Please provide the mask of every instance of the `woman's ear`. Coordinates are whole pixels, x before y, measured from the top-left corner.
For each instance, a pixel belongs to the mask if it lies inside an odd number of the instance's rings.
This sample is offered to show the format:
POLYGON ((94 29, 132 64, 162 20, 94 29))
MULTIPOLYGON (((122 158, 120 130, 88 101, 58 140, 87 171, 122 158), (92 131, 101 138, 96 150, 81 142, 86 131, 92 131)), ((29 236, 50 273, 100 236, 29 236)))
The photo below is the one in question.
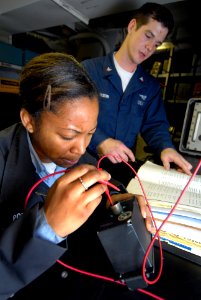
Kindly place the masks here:
POLYGON ((33 119, 31 115, 30 115, 26 109, 22 108, 20 111, 20 115, 21 121, 23 125, 27 130, 29 133, 33 133, 34 129, 33 119))

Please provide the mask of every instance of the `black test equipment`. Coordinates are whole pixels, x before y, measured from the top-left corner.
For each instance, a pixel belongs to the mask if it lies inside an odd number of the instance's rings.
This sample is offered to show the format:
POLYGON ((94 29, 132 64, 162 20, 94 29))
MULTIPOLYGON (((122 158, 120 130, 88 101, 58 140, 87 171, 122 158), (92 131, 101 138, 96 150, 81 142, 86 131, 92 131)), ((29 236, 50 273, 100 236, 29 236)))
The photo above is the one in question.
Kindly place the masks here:
MULTIPOLYGON (((126 201, 116 203, 108 209, 108 213, 103 220, 97 233, 100 241, 117 275, 117 279, 125 283, 130 290, 133 290, 137 288, 142 288, 148 286, 142 275, 143 260, 147 249, 152 239, 151 233, 147 231, 145 221, 142 216, 140 210, 137 200, 133 197, 126 201)), ((145 274, 148 279, 154 271, 154 251, 151 249, 147 258, 146 265, 146 269, 145 274)))

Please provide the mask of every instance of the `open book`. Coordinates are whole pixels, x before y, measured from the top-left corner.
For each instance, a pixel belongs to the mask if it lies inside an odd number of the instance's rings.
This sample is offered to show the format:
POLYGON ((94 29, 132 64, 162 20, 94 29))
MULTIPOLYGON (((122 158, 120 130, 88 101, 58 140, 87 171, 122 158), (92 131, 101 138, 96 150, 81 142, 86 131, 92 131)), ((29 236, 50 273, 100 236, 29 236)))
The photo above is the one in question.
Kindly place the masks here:
POLYGON ((197 255, 201 257, 201 175, 196 175, 189 185, 186 191, 174 210, 164 224, 163 222, 168 216, 170 211, 175 204, 189 180, 190 176, 180 173, 173 169, 166 171, 163 167, 148 161, 143 165, 142 165, 138 171, 137 176, 129 182, 127 189, 129 193, 144 195, 142 189, 143 188, 152 211, 156 223, 157 229, 163 223, 160 233, 161 240, 166 242, 169 244, 197 255), (141 184, 141 186, 138 180, 139 177, 141 184))
MULTIPOLYGON (((148 200, 155 200, 167 202, 174 204, 177 200, 190 178, 190 176, 179 172, 173 169, 165 170, 164 167, 153 163, 148 161, 143 165, 141 166, 137 173, 146 194, 148 200)), ((188 188, 182 197, 179 203, 188 206, 195 207, 201 209, 201 175, 196 175, 189 185, 188 188)), ((128 192, 135 194, 143 195, 142 188, 136 175, 129 183, 127 187, 128 192)))

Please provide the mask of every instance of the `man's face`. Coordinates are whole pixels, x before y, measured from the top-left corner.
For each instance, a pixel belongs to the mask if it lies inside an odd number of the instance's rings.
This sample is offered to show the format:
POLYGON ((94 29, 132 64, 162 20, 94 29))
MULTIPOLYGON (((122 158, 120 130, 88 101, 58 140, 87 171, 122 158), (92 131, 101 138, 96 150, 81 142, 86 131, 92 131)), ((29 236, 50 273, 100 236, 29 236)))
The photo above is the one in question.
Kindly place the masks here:
POLYGON ((128 26, 128 33, 126 43, 127 41, 128 54, 131 61, 132 62, 136 64, 140 64, 141 63, 152 55, 161 44, 162 44, 166 37, 168 33, 168 29, 165 27, 159 22, 153 19, 149 19, 151 20, 145 25, 143 25, 137 29, 137 24, 135 19, 132 19, 128 26))
POLYGON ((83 97, 82 99, 74 100, 70 102, 65 102, 59 106, 60 108, 57 114, 47 111, 42 112, 40 119, 40 121, 33 121, 33 132, 31 135, 31 140, 34 148, 40 158, 44 162, 53 162, 58 165, 66 168, 75 164, 85 152, 97 125, 98 109, 98 102, 96 98, 92 100, 87 97, 83 97))

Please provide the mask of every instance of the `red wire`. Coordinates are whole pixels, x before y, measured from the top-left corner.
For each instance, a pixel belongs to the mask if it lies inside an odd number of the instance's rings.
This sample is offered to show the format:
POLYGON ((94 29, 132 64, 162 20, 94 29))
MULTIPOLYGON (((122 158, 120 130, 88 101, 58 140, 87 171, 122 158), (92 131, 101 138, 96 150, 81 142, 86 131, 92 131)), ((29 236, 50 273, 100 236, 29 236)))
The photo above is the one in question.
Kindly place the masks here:
POLYGON ((109 192, 109 191, 108 187, 105 192, 109 201, 111 206, 113 206, 114 203, 113 202, 109 192))
MULTIPOLYGON (((155 228, 156 228, 156 232, 152 240, 147 249, 144 257, 142 270, 144 280, 149 284, 152 284, 157 282, 162 272, 163 260, 162 246, 161 243, 159 233, 161 229, 175 209, 177 205, 186 191, 190 183, 193 179, 197 173, 201 165, 201 159, 199 162, 195 170, 184 188, 181 193, 178 199, 168 215, 162 223, 158 229, 150 206, 148 201, 142 184, 140 179, 138 175, 132 166, 126 161, 122 160, 128 167, 130 167, 136 176, 142 189, 143 194, 147 205, 151 215, 155 228), (151 281, 147 279, 146 274, 146 261, 152 246, 156 238, 158 237, 159 246, 160 250, 160 266, 159 273, 155 280, 151 281)), ((107 277, 100 275, 81 270, 68 265, 59 260, 57 260, 58 263, 70 269, 83 274, 97 278, 113 282, 122 285, 127 285, 120 281, 116 281, 112 278, 107 277)), ((44 177, 34 184, 28 193, 25 202, 25 208, 29 198, 33 190, 43 181, 49 177, 57 174, 64 173, 71 170, 63 170, 61 171, 55 172, 44 177)), ((164 299, 147 291, 142 289, 137 290, 146 294, 158 300, 164 300, 164 299)), ((111 205, 113 205, 113 203, 108 189, 105 190, 111 205)), ((119 189, 110 183, 103 181, 100 183, 104 183, 116 189, 119 189)), ((99 165, 102 160, 110 155, 106 156, 102 156, 98 162, 98 168, 100 169, 99 165)))
MULTIPOLYGON (((84 275, 90 276, 93 277, 107 281, 108 281, 121 285, 126 286, 126 283, 123 282, 118 280, 114 280, 113 278, 108 277, 96 274, 81 270, 73 267, 67 264, 66 264, 60 260, 57 260, 58 263, 67 268, 73 271, 75 271, 84 275)), ((154 298, 158 300, 165 300, 165 299, 158 296, 148 291, 141 289, 137 289, 137 290, 154 298)))
MULTIPOLYGON (((112 278, 107 277, 81 270, 68 265, 59 260, 57 260, 57 262, 69 269, 73 270, 82 274, 83 274, 97 278, 123 285, 127 285, 126 284, 120 281, 116 281, 112 278)), ((61 170, 47 175, 42 178, 35 183, 29 191, 25 199, 24 208, 26 208, 26 206, 30 197, 31 194, 36 187, 42 182, 46 179, 57 174, 65 173, 71 170, 61 170)), ((139 289, 140 291, 150 295, 151 296, 156 299, 161 300, 165 300, 153 294, 143 290, 144 289, 139 289)), ((119 191, 119 188, 109 182, 102 180, 104 181, 100 181, 100 183, 106 184, 119 191)), ((109 200, 111 205, 113 205, 113 202, 111 196, 110 196, 108 188, 107 188, 105 192, 109 200)), ((99 164, 100 162, 103 158, 98 162, 99 164)), ((133 170, 135 173, 137 175, 134 169, 133 170)), ((101 170, 101 168, 97 168, 100 170, 101 170)), ((131 168, 133 168, 132 167, 128 164, 131 168)))
MULTIPOLYGON (((67 268, 85 275, 92 276, 92 277, 101 279, 107 281, 113 282, 125 286, 126 284, 120 281, 117 281, 112 278, 92 273, 79 269, 78 269, 66 264, 60 260, 56 260, 56 262, 62 265, 67 268)), ((31 194, 36 187, 42 182, 46 179, 57 174, 65 173, 71 171, 69 170, 61 170, 47 175, 42 178, 35 183, 29 191, 27 195, 25 200, 24 207, 25 209, 31 194)), ((144 289, 139 289, 140 292, 147 294, 158 300, 165 300, 149 292, 142 290, 144 289)), ((106 184, 114 188, 114 189, 119 191, 119 188, 118 188, 114 185, 108 182, 103 180, 104 181, 100 181, 100 183, 106 184)), ((113 205, 113 202, 109 193, 108 187, 105 192, 109 200, 111 205, 113 205)))
MULTIPOLYGON (((161 275, 163 267, 163 257, 162 246, 160 238, 159 232, 158 232, 154 235, 158 237, 159 248, 160 254, 160 266, 158 275, 155 279, 151 281, 147 278, 146 273, 146 261, 150 251, 151 251, 151 249, 150 244, 146 252, 143 260, 142 271, 142 275, 144 280, 149 284, 155 284, 159 279, 161 275)), ((135 174, 138 180, 142 190, 146 203, 151 215, 154 226, 156 229, 157 231, 157 227, 156 222, 154 217, 148 200, 143 186, 141 181, 138 175, 132 166, 130 165, 125 161, 123 161, 124 163, 130 167, 135 174)))
POLYGON ((30 196, 34 189, 42 182, 46 179, 57 174, 69 172, 71 170, 60 170, 62 171, 58 171, 47 175, 42 178, 35 183, 29 191, 25 199, 24 207, 25 209, 28 202, 30 196))
MULTIPOLYGON (((52 176, 63 173, 69 172, 71 170, 60 170, 62 171, 57 171, 53 173, 47 175, 42 178, 35 183, 29 191, 26 197, 24 205, 24 209, 26 206, 28 201, 31 194, 36 187, 42 182, 46 179, 52 176)), ((100 180, 99 183, 107 185, 113 188, 118 191, 120 191, 120 189, 111 183, 105 180, 100 180)), ((113 205, 111 197, 109 194, 109 192, 106 192, 107 196, 108 196, 109 202, 110 200, 111 205, 113 205)), ((105 190, 107 191, 109 189, 105 190)))
MULTIPOLYGON (((200 160, 197 165, 193 173, 190 177, 188 181, 182 191, 180 195, 172 208, 167 216, 163 221, 157 230, 154 237, 151 242, 150 244, 147 252, 149 252, 149 247, 150 249, 153 244, 159 232, 167 221, 172 214, 176 208, 180 201, 187 189, 189 185, 193 179, 196 175, 201 165, 201 160, 200 160)), ((149 254, 146 254, 146 258, 147 256, 149 254)))
MULTIPOLYGON (((157 233, 155 234, 155 238, 158 237, 159 248, 160 254, 160 264, 158 276, 153 280, 151 281, 147 278, 146 273, 146 264, 147 258, 152 247, 153 243, 151 243, 151 248, 149 244, 149 246, 145 254, 143 261, 142 270, 142 274, 144 281, 148 283, 149 284, 155 284, 159 279, 161 275, 163 267, 163 257, 162 246, 160 238, 159 233, 157 230, 157 226, 150 206, 145 192, 144 188, 140 179, 137 173, 131 165, 127 162, 123 160, 122 160, 127 166, 131 168, 131 169, 136 176, 141 187, 146 203, 149 210, 157 233)), ((104 155, 106 156, 102 156, 98 162, 98 167, 103 159, 109 156, 113 156, 114 157, 113 155, 104 155)))
POLYGON ((57 260, 58 263, 70 269, 71 270, 75 271, 82 274, 90 276, 101 279, 108 281, 117 283, 121 285, 126 285, 126 284, 118 280, 117 281, 112 278, 107 277, 100 275, 92 273, 82 270, 78 269, 67 264, 66 264, 60 260, 57 260))
MULTIPOLYGON (((201 159, 198 163, 193 173, 189 179, 186 185, 182 191, 179 197, 172 208, 167 216, 163 221, 159 227, 158 229, 150 206, 144 189, 140 179, 138 175, 132 166, 127 162, 123 160, 121 161, 123 162, 130 167, 136 176, 138 180, 140 185, 147 205, 151 215, 152 219, 153 222, 156 229, 156 233, 154 235, 145 253, 144 260, 143 258, 142 275, 144 280, 149 284, 154 284, 159 280, 162 273, 163 265, 163 257, 162 246, 159 233, 161 229, 167 221, 172 214, 175 209, 186 191, 186 190, 193 179, 196 175, 201 165, 201 159), (146 276, 146 263, 149 253, 150 252, 157 237, 158 237, 159 248, 160 252, 160 264, 158 276, 153 280, 149 280, 146 276)), ((98 167, 99 167, 101 160, 109 156, 111 156, 115 157, 115 156, 108 154, 110 155, 102 156, 98 163, 98 167)))

